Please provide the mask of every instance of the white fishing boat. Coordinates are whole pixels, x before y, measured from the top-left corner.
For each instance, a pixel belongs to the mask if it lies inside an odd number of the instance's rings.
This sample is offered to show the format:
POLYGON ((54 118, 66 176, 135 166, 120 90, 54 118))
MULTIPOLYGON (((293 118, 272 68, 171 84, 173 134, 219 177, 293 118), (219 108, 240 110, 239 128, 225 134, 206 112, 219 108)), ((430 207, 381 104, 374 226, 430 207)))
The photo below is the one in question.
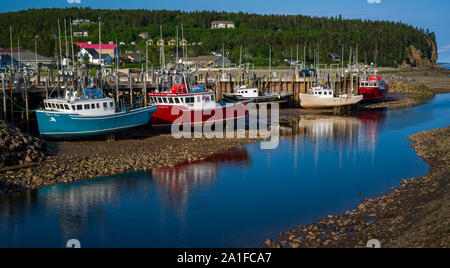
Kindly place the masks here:
POLYGON ((335 107, 353 105, 359 102, 363 99, 363 95, 341 94, 336 94, 334 90, 330 88, 322 86, 318 86, 310 89, 308 94, 299 94, 300 106, 304 108, 317 108, 315 109, 324 108, 331 108, 335 107))
POLYGON ((264 94, 260 93, 257 88, 247 88, 244 84, 243 86, 237 87, 234 91, 234 93, 226 93, 222 94, 223 99, 229 101, 237 102, 238 101, 252 101, 255 103, 280 103, 287 102, 293 95, 292 93, 276 92, 268 92, 264 94))

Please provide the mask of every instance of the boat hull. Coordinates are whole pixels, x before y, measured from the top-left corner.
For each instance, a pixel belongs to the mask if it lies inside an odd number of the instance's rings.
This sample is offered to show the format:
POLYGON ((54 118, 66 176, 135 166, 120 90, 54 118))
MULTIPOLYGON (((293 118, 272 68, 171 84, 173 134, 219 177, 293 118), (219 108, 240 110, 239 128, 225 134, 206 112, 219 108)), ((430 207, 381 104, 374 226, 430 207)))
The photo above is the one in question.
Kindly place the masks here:
POLYGON ((150 120, 152 116, 156 111, 156 106, 151 106, 126 112, 122 112, 107 116, 81 116, 77 114, 71 114, 47 111, 44 110, 36 112, 40 136, 43 138, 54 138, 58 139, 63 138, 82 137, 102 135, 117 132, 128 129, 147 124, 150 120))
POLYGON ((289 99, 294 95, 291 93, 285 93, 278 95, 273 95, 254 97, 245 97, 235 94, 231 93, 229 94, 223 94, 222 97, 226 100, 235 102, 244 101, 251 101, 255 103, 283 103, 289 101, 289 99))
POLYGON ((363 95, 363 100, 366 101, 373 101, 382 100, 387 96, 388 90, 389 89, 382 89, 378 87, 360 87, 359 90, 359 94, 362 95, 363 95))
POLYGON ((168 105, 158 105, 158 110, 152 115, 151 121, 152 129, 159 130, 166 130, 171 129, 173 123, 186 124, 193 126, 202 126, 206 124, 217 124, 226 122, 232 120, 236 120, 248 116, 247 103, 245 102, 240 103, 232 104, 205 110, 191 110, 184 107, 168 105), (227 109, 234 109, 233 114, 229 110, 227 115, 227 109))
POLYGON ((300 106, 304 108, 319 109, 330 108, 357 104, 359 102, 363 99, 363 95, 349 97, 345 98, 344 97, 334 98, 325 98, 308 94, 299 94, 300 102, 300 106))

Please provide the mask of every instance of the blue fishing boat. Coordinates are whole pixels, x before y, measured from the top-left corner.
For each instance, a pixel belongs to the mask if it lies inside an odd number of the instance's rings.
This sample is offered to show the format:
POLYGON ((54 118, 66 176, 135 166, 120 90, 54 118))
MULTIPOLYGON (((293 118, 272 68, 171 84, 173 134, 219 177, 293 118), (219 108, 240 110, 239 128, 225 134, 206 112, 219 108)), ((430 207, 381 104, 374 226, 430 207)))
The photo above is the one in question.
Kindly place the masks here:
POLYGON ((44 100, 44 108, 40 110, 36 111, 39 131, 42 138, 68 138, 92 136, 103 135, 113 133, 147 124, 150 120, 153 114, 158 109, 155 105, 134 109, 125 110, 127 109, 117 110, 114 99, 103 96, 101 89, 85 89, 83 96, 77 96, 76 93, 67 91, 65 97, 48 99, 44 100))

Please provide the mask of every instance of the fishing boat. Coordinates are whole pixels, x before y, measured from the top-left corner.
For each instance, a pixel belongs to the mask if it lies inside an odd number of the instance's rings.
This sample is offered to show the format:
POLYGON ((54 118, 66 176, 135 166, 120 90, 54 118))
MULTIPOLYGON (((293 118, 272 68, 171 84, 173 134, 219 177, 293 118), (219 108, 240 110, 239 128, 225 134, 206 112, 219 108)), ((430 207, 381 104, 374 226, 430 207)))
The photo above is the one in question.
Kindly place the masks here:
POLYGON ((117 109, 114 99, 104 96, 102 91, 97 88, 86 88, 81 96, 77 96, 76 92, 72 92, 67 89, 65 96, 61 98, 53 98, 44 100, 44 108, 36 111, 38 126, 41 138, 68 138, 92 136, 103 135, 117 132, 147 124, 156 110, 155 105, 134 109, 117 109))
POLYGON ((379 74, 375 73, 371 75, 364 74, 359 84, 359 94, 363 95, 363 101, 372 101, 383 100, 387 95, 390 85, 383 80, 379 74))
POLYGON ((259 93, 259 90, 256 88, 248 88, 244 85, 239 87, 234 90, 234 93, 226 93, 222 94, 223 99, 226 100, 235 102, 240 101, 247 101, 251 100, 255 103, 283 103, 288 101, 293 95, 293 93, 289 93, 279 92, 271 93, 270 91, 265 94, 259 93))
POLYGON ((333 89, 323 86, 317 86, 310 89, 308 94, 299 93, 300 102, 300 106, 304 108, 317 108, 315 109, 324 108, 331 108, 335 107, 353 105, 359 102, 363 99, 362 95, 340 94, 336 94, 333 89))
POLYGON ((148 95, 152 103, 157 104, 157 112, 154 113, 151 119, 152 128, 156 130, 166 130, 171 128, 172 124, 180 124, 194 126, 202 126, 206 124, 216 124, 223 123, 230 120, 235 120, 245 118, 248 114, 247 105, 248 101, 233 103, 222 102, 220 103, 216 102, 215 92, 207 90, 203 85, 195 85, 191 86, 186 83, 173 85, 168 92, 149 92, 148 95))

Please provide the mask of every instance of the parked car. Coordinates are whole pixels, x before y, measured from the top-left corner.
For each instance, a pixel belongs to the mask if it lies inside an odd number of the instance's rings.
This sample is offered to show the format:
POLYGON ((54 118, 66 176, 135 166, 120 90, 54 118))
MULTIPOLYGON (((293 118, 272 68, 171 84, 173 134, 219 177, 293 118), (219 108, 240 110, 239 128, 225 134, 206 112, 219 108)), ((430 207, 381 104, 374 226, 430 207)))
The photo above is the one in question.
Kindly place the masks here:
POLYGON ((300 74, 301 76, 305 75, 309 77, 312 76, 312 75, 317 73, 318 72, 314 69, 304 69, 300 71, 300 74))

